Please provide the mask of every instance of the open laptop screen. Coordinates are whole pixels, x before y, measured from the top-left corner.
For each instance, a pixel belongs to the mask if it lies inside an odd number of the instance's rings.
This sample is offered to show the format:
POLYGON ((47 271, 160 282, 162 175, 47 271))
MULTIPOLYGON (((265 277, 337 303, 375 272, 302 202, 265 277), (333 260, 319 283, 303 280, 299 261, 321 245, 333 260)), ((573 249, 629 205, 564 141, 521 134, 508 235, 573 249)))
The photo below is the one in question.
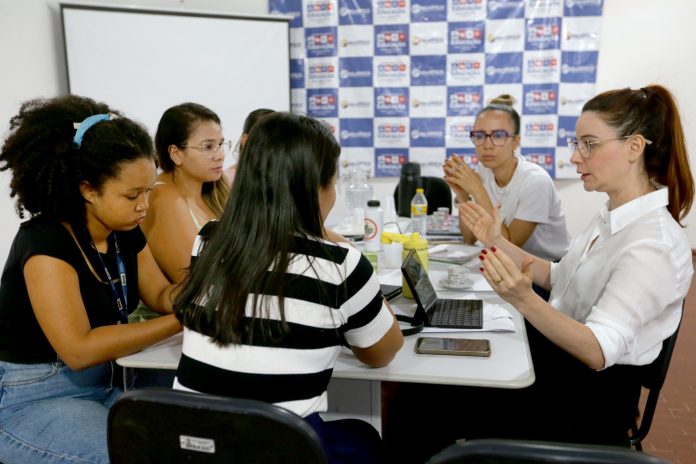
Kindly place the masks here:
POLYGON ((415 287, 412 292, 418 301, 426 312, 434 305, 437 300, 437 296, 434 288, 429 280, 428 275, 419 258, 417 253, 413 249, 408 255, 402 266, 403 272, 407 273, 409 280, 415 287))

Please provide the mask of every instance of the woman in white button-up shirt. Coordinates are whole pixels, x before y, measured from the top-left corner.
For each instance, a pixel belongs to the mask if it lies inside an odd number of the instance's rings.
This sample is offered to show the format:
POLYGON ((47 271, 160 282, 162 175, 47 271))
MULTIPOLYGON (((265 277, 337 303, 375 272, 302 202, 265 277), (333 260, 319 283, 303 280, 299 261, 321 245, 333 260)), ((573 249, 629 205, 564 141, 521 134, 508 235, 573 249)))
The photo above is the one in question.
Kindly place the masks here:
MULTIPOLYGON (((682 303, 689 288, 693 271, 690 245, 680 223, 692 205, 694 187, 678 110, 670 91, 655 85, 637 90, 623 89, 602 93, 586 103, 576 125, 577 139, 569 140, 573 162, 586 190, 605 192, 609 200, 584 231, 572 244, 566 256, 554 264, 526 253, 502 236, 497 209, 492 218, 484 208, 470 201, 459 208, 463 222, 486 247, 480 255, 481 271, 496 292, 519 310, 526 319, 536 378, 534 385, 519 391, 438 386, 408 387, 397 395, 390 422, 400 425, 399 439, 409 444, 408 427, 419 430, 422 449, 432 453, 457 438, 500 437, 627 445, 629 428, 635 419, 640 391, 640 367, 651 363, 659 354, 663 341, 676 331, 681 317, 682 303), (401 400, 407 406, 427 394, 429 412, 399 416, 401 400), (532 282, 552 292, 548 303, 532 291, 532 282), (417 424, 428 423, 427 437, 417 424)), ((392 431, 385 430, 387 444, 392 431)))

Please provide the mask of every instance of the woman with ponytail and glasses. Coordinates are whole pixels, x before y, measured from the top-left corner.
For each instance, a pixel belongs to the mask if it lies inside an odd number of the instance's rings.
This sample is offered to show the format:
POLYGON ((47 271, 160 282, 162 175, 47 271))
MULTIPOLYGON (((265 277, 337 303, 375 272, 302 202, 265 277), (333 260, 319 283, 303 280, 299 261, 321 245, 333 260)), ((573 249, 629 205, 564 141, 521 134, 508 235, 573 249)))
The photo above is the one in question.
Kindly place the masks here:
MULTIPOLYGON (((520 145, 520 116, 513 107, 514 100, 511 95, 504 94, 495 98, 477 114, 471 134, 471 140, 475 147, 479 163, 473 171, 459 156, 453 156, 445 162, 444 169, 445 179, 456 194, 461 204, 471 199, 493 215, 493 208, 498 207, 502 222, 501 233, 511 242, 528 252, 549 260, 556 261, 566 253, 570 243, 570 239, 560 201, 552 179, 544 169, 516 153, 520 145)), ((476 240, 474 234, 460 221, 460 227, 463 237, 467 243, 473 244, 476 240)))
POLYGON ((157 175, 152 142, 145 128, 117 114, 107 106, 82 97, 70 96, 26 102, 10 121, 10 132, 0 152, 0 169, 11 171, 11 196, 16 197, 20 218, 28 212, 31 217, 20 226, 7 258, 0 286, 0 461, 6 464, 61 463, 108 464, 107 436, 107 410, 119 395, 120 374, 112 360, 138 351, 181 331, 181 326, 171 311, 175 288, 169 284, 152 257, 139 226, 148 210, 148 196, 157 175), (165 316, 147 322, 128 324, 128 316, 141 300, 165 316))
MULTIPOLYGON (((532 255, 511 243, 501 232, 500 217, 469 201, 459 207, 463 222, 485 246, 480 256, 481 272, 495 291, 525 316, 536 379, 534 385, 519 391, 475 391, 477 403, 485 406, 455 412, 445 426, 463 422, 449 438, 500 437, 606 444, 628 445, 628 431, 634 423, 641 389, 642 368, 658 357, 664 340, 674 334, 681 320, 683 301, 689 289, 693 273, 691 248, 681 223, 693 203, 694 187, 679 111, 671 93, 662 86, 653 85, 640 89, 621 89, 600 93, 585 104, 576 125, 576 139, 569 140, 571 159, 586 191, 606 193, 609 200, 572 244, 567 254, 556 264, 532 255), (548 303, 532 291, 532 283, 551 291, 548 303)), ((434 392, 430 398, 452 399, 452 389, 434 392)), ((459 389, 456 395, 465 397, 473 391, 459 389)), ((447 443, 431 443, 434 450, 447 443)))

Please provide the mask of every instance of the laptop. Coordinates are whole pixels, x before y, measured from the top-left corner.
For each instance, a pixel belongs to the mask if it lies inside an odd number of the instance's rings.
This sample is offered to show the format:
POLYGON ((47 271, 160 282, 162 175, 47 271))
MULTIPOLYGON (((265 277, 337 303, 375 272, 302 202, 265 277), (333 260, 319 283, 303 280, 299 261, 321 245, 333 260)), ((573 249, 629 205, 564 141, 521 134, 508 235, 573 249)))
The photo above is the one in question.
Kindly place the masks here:
POLYGON ((466 329, 481 329, 483 319, 482 300, 438 299, 434 288, 415 250, 411 250, 402 265, 401 269, 407 284, 417 303, 416 313, 414 319, 416 323, 422 322, 426 327, 455 328, 466 329))

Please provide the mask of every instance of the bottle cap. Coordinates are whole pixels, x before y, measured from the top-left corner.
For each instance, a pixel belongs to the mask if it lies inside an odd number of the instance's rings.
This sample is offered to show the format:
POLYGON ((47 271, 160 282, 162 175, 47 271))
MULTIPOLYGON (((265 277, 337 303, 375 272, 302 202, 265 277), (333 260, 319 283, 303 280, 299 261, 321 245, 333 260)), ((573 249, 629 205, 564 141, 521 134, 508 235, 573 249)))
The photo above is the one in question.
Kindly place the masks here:
POLYGON ((409 236, 405 242, 403 242, 404 249, 413 249, 411 248, 419 249, 423 249, 428 247, 427 239, 423 238, 419 233, 413 233, 409 236))
POLYGON ((379 207, 380 205, 380 201, 378 200, 370 200, 367 202, 367 206, 370 207, 379 207))
POLYGON ((417 188, 416 191, 418 193, 423 193, 424 191, 424 189, 422 188, 417 188))

